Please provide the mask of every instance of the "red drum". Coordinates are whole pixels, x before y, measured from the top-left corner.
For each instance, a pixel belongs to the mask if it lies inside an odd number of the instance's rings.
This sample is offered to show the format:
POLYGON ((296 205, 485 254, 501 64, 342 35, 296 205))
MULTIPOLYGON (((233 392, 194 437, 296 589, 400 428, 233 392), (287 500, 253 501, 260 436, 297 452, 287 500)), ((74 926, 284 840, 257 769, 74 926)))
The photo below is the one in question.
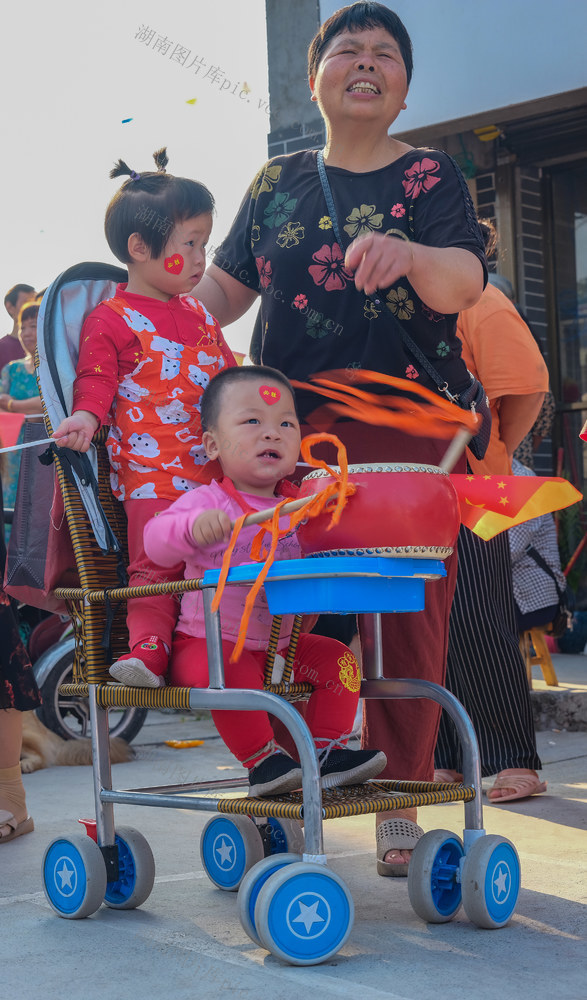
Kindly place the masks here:
MULTIPOLYGON (((460 515, 457 494, 448 474, 435 466, 399 463, 391 464, 349 466, 349 481, 357 486, 356 493, 348 498, 339 523, 327 531, 330 515, 325 513, 309 519, 298 527, 298 537, 304 555, 378 555, 399 557, 444 559, 452 553, 460 526, 460 515)), ((301 497, 317 493, 334 481, 324 470, 316 470, 303 478, 300 490, 301 497)))

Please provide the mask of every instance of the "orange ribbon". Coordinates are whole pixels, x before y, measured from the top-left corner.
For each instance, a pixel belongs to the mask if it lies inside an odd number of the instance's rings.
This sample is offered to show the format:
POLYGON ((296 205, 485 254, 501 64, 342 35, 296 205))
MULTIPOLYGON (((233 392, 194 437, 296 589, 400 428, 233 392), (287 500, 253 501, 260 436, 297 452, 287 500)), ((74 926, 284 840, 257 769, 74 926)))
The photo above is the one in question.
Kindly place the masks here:
POLYGON ((366 391, 348 383, 349 377, 347 370, 327 372, 312 377, 310 384, 292 380, 294 386, 325 396, 332 401, 327 408, 329 412, 347 418, 378 426, 392 426, 414 435, 445 438, 453 435, 455 426, 464 428, 472 434, 476 434, 479 417, 468 409, 463 409, 421 385, 399 378, 372 371, 353 369, 352 380, 384 385, 397 391, 421 397, 423 402, 397 395, 383 395, 366 391))
MULTIPOLYGON (((302 508, 290 514, 288 528, 279 529, 280 511, 292 498, 281 500, 273 509, 272 516, 260 524, 251 546, 251 558, 255 561, 265 560, 247 596, 236 643, 230 658, 231 663, 238 661, 243 649, 250 618, 256 598, 274 561, 279 539, 295 531, 300 523, 310 517, 314 517, 325 511, 332 514, 326 531, 339 522, 347 498, 356 491, 356 486, 348 481, 348 463, 345 446, 334 434, 318 433, 307 436, 301 443, 301 452, 304 459, 311 467, 324 469, 334 481, 318 493, 302 508), (332 443, 337 449, 338 473, 328 466, 326 462, 311 455, 311 447, 322 442, 332 443), (270 534, 269 551, 263 549, 265 534, 270 534)), ((236 542, 247 516, 243 513, 235 522, 229 544, 224 555, 216 592, 212 604, 212 612, 218 610, 230 568, 230 563, 236 542)))

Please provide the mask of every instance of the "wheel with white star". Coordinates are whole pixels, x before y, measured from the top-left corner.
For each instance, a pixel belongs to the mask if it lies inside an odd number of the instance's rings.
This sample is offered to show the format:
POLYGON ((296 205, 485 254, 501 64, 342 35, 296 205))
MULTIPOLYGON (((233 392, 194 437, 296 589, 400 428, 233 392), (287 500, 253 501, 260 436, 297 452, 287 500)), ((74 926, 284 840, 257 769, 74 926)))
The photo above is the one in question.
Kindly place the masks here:
POLYGON ((300 854, 294 853, 276 853, 266 857, 247 872, 241 883, 238 891, 237 906, 239 917, 241 924, 248 935, 257 945, 262 945, 255 927, 255 907, 259 892, 269 877, 288 864, 300 862, 302 858, 300 854))
POLYGON ((469 919, 480 927, 490 929, 502 927, 508 923, 515 910, 520 887, 520 863, 516 849, 510 841, 497 835, 486 835, 475 841, 467 852, 462 866, 461 885, 464 909, 469 919))
POLYGON ((211 818, 204 827, 200 841, 200 854, 203 867, 211 881, 219 888, 229 891, 237 891, 247 871, 264 858, 263 841, 254 821, 246 816, 236 815, 232 816, 218 815, 211 818))
POLYGON ((140 832, 131 827, 123 827, 116 831, 115 841, 118 848, 119 876, 117 882, 108 882, 104 901, 110 908, 125 909, 132 909, 141 905, 149 896, 153 888, 155 876, 155 863, 149 844, 140 832))
POLYGON ((459 876, 460 861, 464 854, 463 844, 459 837, 446 830, 433 830, 423 835, 412 852, 408 872, 408 893, 412 907, 418 916, 427 922, 436 923, 446 922, 454 917, 461 905, 462 897, 459 876))
POLYGON ((60 916, 67 919, 79 919, 84 918, 96 912, 103 901, 107 885, 106 866, 100 849, 94 840, 84 834, 75 834, 68 838, 58 838, 50 843, 45 851, 42 864, 43 887, 49 903, 55 912, 60 916))
POLYGON ((354 904, 349 891, 342 879, 323 865, 312 862, 298 862, 287 865, 271 875, 260 889, 255 906, 254 921, 258 936, 263 946, 274 955, 292 965, 313 965, 327 960, 335 955, 347 940, 354 922, 354 904))
POLYGON ((299 822, 291 819, 278 817, 267 817, 266 822, 269 829, 269 835, 267 839, 266 850, 268 845, 270 855, 287 853, 292 854, 303 854, 305 847, 305 842, 303 830, 299 822))

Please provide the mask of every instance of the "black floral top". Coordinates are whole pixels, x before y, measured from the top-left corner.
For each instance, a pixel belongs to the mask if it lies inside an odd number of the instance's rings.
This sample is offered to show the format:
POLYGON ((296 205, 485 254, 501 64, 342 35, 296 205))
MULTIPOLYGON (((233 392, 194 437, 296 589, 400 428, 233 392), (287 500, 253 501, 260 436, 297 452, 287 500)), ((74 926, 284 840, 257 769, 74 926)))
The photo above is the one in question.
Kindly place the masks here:
MULTIPOLYGON (((260 321, 250 349, 253 361, 278 368, 291 378, 305 380, 312 374, 334 368, 369 369, 413 380, 434 388, 434 383, 402 343, 400 323, 455 393, 470 381, 460 355, 460 343, 456 335, 456 315, 437 314, 418 298, 406 277, 369 298, 355 288, 353 277, 344 267, 345 249, 357 237, 374 231, 437 247, 459 247, 471 251, 485 264, 484 246, 467 186, 455 162, 444 153, 429 149, 414 149, 382 169, 357 174, 337 167, 326 167, 344 247, 337 242, 317 170, 315 150, 273 158, 259 171, 242 203, 228 235, 215 254, 214 263, 261 294, 260 321)), ((321 402, 314 394, 300 393, 297 398, 302 418, 321 402)))

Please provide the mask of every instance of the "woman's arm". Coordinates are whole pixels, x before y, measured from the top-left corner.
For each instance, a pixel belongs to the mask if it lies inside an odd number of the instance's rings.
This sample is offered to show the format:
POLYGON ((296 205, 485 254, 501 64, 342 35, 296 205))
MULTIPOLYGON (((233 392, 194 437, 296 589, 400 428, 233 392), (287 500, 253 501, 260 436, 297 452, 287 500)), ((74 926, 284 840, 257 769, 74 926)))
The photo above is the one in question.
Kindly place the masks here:
POLYGON ((0 408, 6 411, 23 414, 38 414, 42 413, 42 405, 40 397, 38 395, 24 399, 16 399, 8 394, 0 395, 0 408))
POLYGON ((193 297, 201 301, 208 310, 218 321, 222 328, 240 318, 251 306, 257 297, 258 292, 249 288, 244 284, 214 264, 210 264, 200 282, 192 291, 193 297))
POLYGON ((520 443, 526 436, 534 424, 544 400, 544 391, 522 395, 505 395, 500 397, 498 406, 499 410, 499 435, 506 447, 511 462, 513 453, 520 443))
POLYGON ((456 247, 439 248, 411 242, 395 237, 372 233, 353 241, 346 252, 345 266, 354 273, 356 287, 371 296, 377 289, 389 287, 402 277, 406 277, 416 293, 429 308, 439 313, 452 314, 469 308, 476 303, 482 294, 484 281, 483 266, 477 256, 468 250, 456 247))

